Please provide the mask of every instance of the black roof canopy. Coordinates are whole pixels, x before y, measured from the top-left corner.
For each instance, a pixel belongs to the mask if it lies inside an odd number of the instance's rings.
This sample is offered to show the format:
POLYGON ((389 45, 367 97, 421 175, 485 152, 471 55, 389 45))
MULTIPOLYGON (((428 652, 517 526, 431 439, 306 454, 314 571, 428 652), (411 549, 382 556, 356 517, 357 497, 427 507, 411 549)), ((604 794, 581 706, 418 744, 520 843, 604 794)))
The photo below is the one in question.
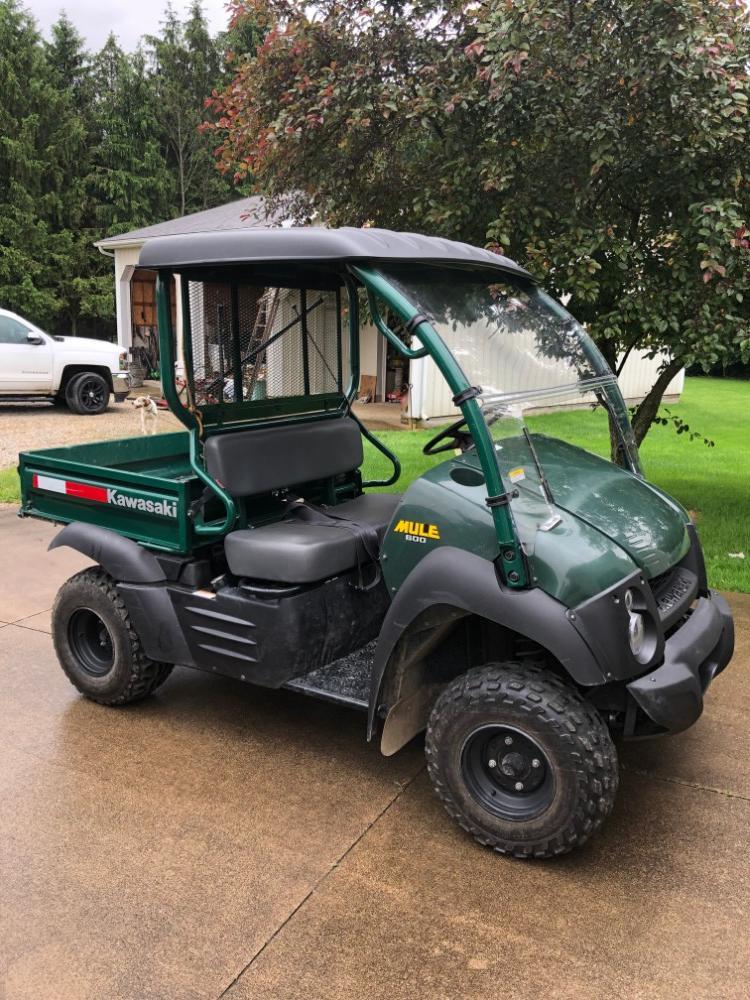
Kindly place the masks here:
POLYGON ((330 229, 318 227, 269 229, 251 228, 230 231, 193 233, 151 238, 141 249, 139 263, 141 267, 173 269, 268 262, 318 262, 335 261, 355 263, 378 262, 412 262, 466 265, 493 269, 526 277, 531 275, 509 258, 467 244, 436 237, 371 228, 352 228, 330 229))

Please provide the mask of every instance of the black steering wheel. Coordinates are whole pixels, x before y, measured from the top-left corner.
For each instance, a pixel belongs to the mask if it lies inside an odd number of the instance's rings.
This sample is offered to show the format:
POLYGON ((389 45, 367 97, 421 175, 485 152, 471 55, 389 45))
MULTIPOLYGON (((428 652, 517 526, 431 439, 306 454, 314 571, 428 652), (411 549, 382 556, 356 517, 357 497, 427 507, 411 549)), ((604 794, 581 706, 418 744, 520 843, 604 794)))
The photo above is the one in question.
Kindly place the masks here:
POLYGON ((460 428, 466 425, 466 421, 464 416, 441 431, 424 445, 422 450, 424 455, 430 456, 458 449, 465 451, 473 445, 473 439, 468 431, 460 432, 460 428))

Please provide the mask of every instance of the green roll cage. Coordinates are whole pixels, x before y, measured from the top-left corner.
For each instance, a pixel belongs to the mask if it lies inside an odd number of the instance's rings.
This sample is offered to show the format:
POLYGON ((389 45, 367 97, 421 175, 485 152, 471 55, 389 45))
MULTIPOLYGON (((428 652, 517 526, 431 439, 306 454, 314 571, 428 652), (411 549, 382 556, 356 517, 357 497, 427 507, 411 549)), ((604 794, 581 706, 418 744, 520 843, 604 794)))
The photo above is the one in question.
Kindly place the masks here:
MULTIPOLYGON (((459 404, 482 467, 488 491, 487 503, 491 512, 508 587, 522 588, 528 585, 526 565, 508 501, 508 494, 498 466, 493 439, 465 374, 438 332, 392 284, 374 268, 349 265, 343 281, 349 296, 349 384, 340 392, 267 400, 247 400, 206 405, 199 410, 183 402, 172 378, 162 378, 164 395, 172 412, 189 430, 189 464, 199 479, 219 498, 224 508, 224 520, 207 522, 197 516, 193 526, 198 537, 221 537, 234 527, 238 512, 234 499, 207 473, 202 456, 203 442, 208 435, 244 428, 251 419, 254 426, 326 419, 341 413, 344 408, 357 423, 366 439, 392 462, 393 471, 387 479, 362 482, 365 488, 388 486, 396 482, 401 470, 398 458, 363 425, 349 408, 359 385, 359 307, 355 277, 366 291, 370 312, 376 328, 407 361, 431 356, 459 404), (389 328, 380 311, 379 298, 423 345, 412 350, 389 328), (310 402, 319 408, 310 413, 310 402)), ((193 396, 193 371, 188 284, 192 271, 158 270, 157 281, 157 309, 162 372, 173 373, 176 365, 174 328, 172 323, 171 280, 174 273, 181 274, 183 347, 188 401, 193 396)), ((231 276, 237 271, 226 269, 231 291, 231 325, 233 348, 233 374, 236 386, 241 386, 241 362, 237 348, 237 292, 240 282, 231 276)))

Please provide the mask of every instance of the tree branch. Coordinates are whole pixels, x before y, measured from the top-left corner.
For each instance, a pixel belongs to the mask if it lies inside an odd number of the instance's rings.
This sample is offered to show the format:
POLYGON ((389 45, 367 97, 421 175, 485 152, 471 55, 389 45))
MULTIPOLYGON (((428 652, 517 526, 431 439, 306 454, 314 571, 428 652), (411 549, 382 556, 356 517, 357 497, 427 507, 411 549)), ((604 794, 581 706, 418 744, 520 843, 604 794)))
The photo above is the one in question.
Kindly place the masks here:
POLYGON ((633 417, 632 424, 636 442, 638 446, 642 443, 657 413, 665 391, 672 380, 684 367, 684 361, 679 357, 675 357, 663 368, 654 384, 636 409, 633 417))
POLYGON ((628 346, 622 356, 621 360, 617 366, 615 374, 619 378, 630 355, 633 350, 644 338, 644 334, 639 334, 628 346))

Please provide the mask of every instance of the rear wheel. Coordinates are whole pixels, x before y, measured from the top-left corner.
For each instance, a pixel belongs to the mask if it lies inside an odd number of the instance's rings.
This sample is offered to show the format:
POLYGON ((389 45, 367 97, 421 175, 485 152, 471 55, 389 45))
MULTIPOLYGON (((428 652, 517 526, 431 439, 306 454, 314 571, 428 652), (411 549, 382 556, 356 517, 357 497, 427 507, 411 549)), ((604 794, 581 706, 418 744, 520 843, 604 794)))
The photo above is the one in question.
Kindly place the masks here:
POLYGON ((93 567, 78 573, 63 584, 55 600, 52 615, 52 636, 58 659, 68 678, 80 692, 95 701, 109 705, 122 705, 145 698, 165 681, 172 669, 172 665, 154 661, 146 657, 112 578, 99 567, 93 567))
POLYGON ((426 737, 426 752, 429 775, 449 814, 480 843, 519 857, 549 857, 567 852, 584 843, 599 828, 612 809, 618 785, 617 755, 609 731, 597 712, 577 692, 542 667, 510 662, 476 668, 457 678, 443 691, 431 714, 426 737))
POLYGON ((103 376, 95 372, 84 372, 73 377, 68 384, 65 391, 65 400, 68 406, 74 413, 85 415, 96 415, 102 413, 107 407, 109 401, 110 389, 108 384, 103 376))

